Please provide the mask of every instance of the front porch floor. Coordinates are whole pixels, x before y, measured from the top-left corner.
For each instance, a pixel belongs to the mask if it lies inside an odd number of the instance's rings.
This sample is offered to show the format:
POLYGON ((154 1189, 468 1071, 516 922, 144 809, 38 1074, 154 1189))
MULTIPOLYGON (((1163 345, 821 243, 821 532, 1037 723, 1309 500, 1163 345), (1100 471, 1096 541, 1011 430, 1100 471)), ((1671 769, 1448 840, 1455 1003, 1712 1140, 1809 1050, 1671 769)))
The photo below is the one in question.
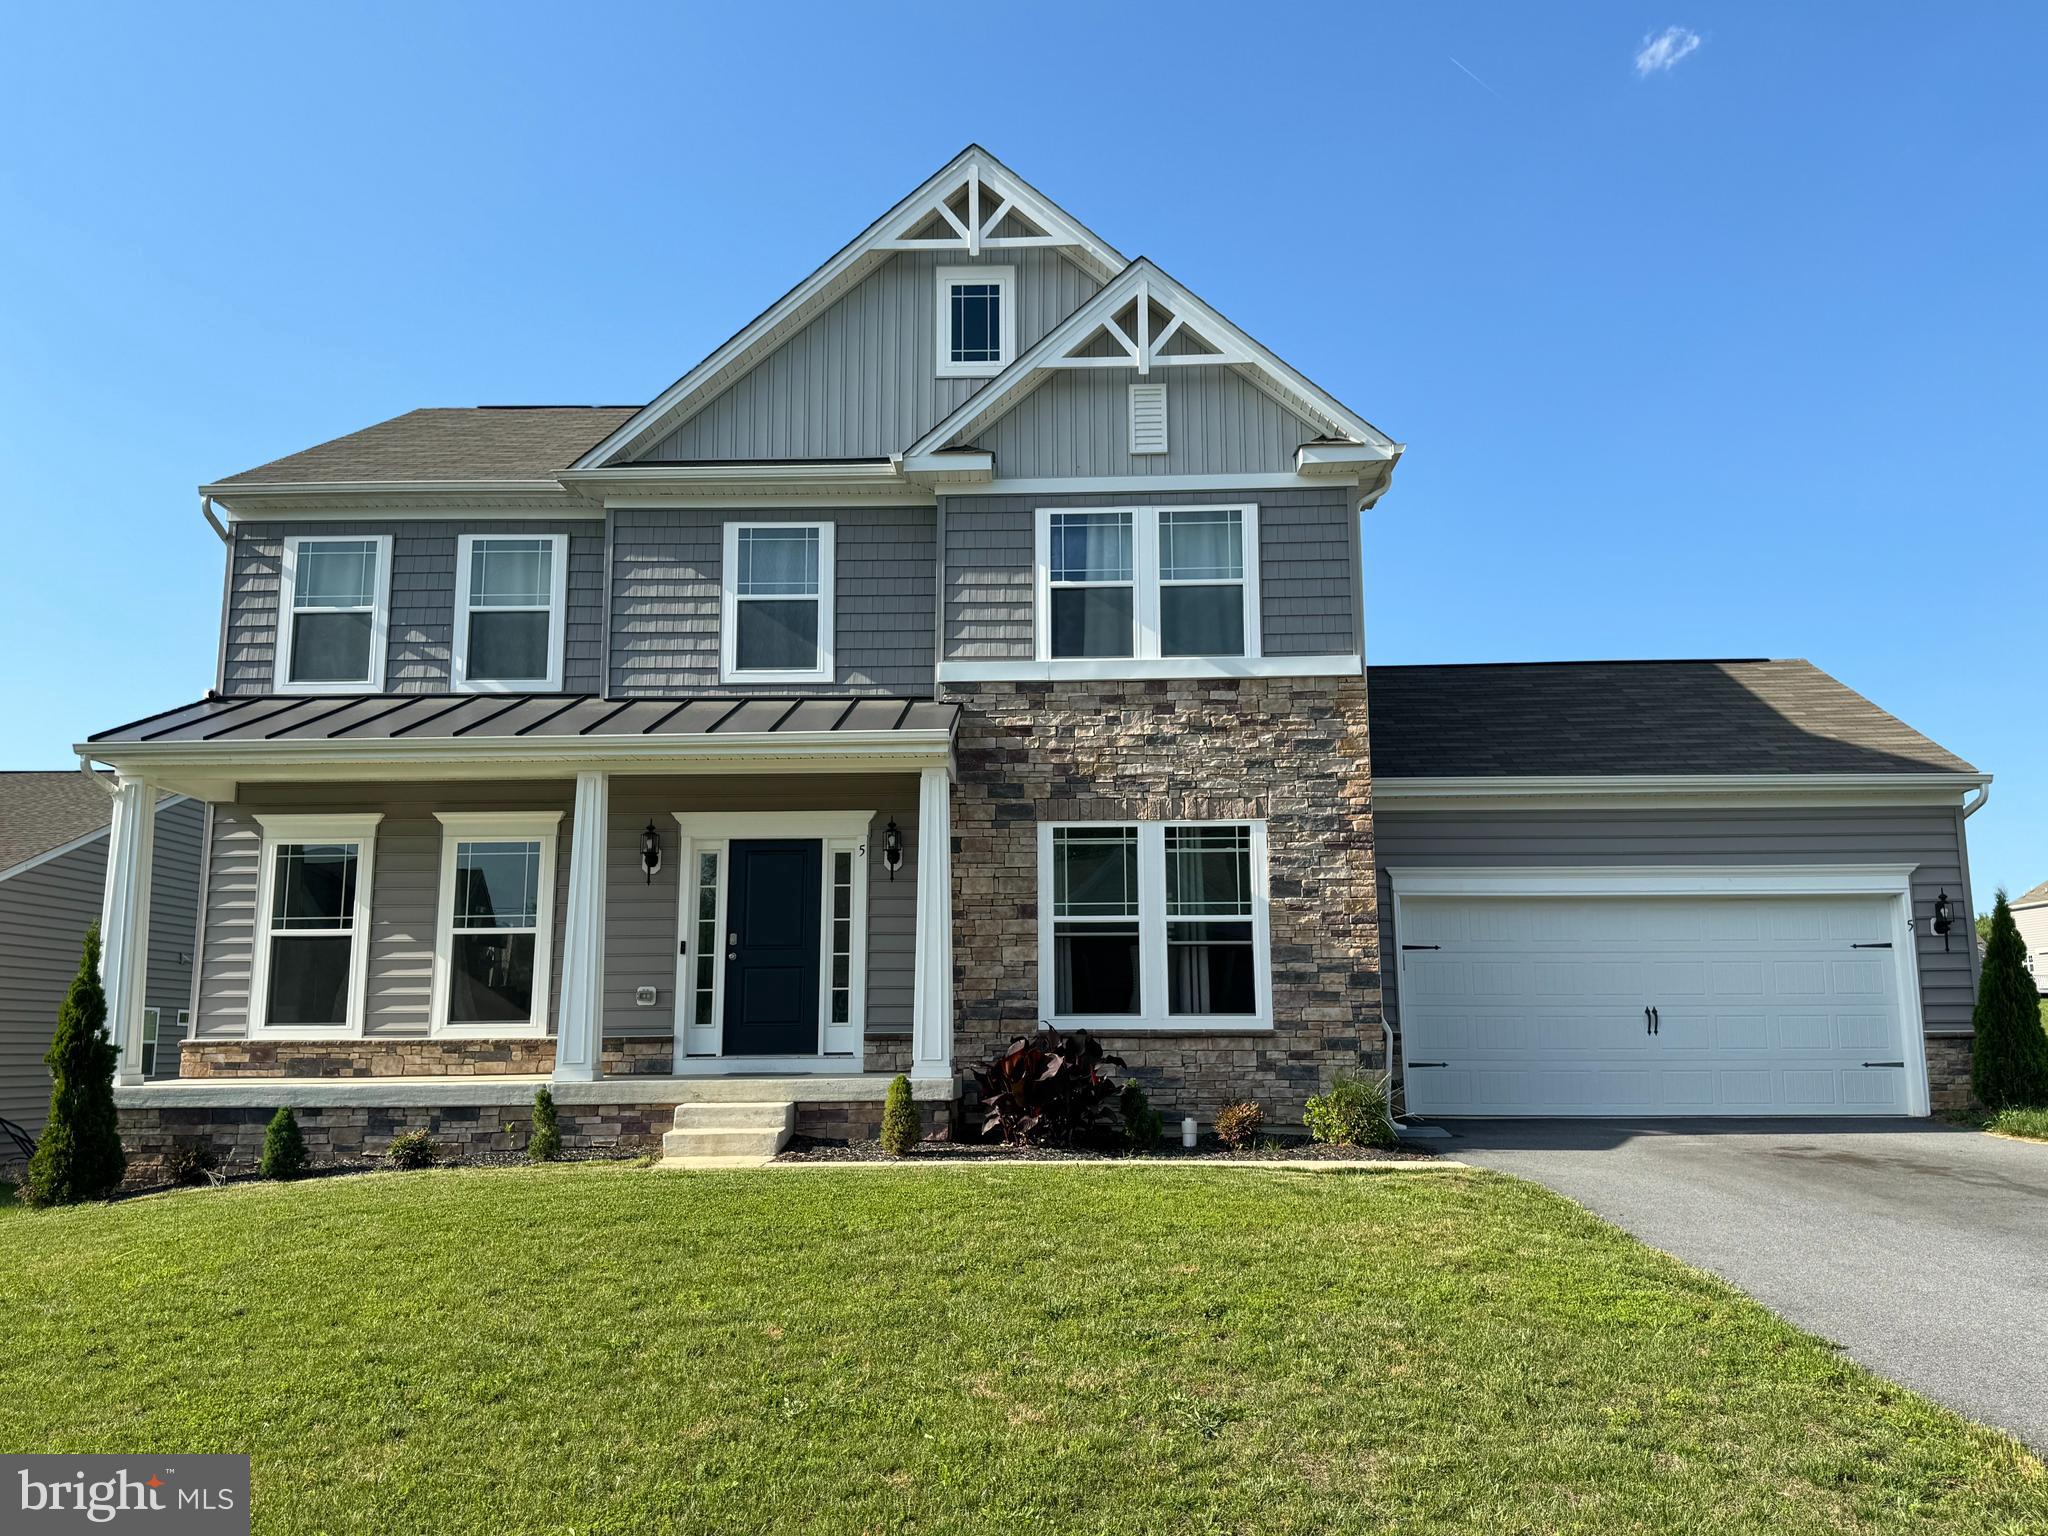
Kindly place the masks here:
MULTIPOLYGON (((548 1087, 558 1103, 569 1105, 679 1105, 691 1103, 773 1102, 834 1104, 882 1102, 894 1074, 866 1073, 839 1075, 804 1073, 707 1077, 628 1074, 591 1081, 564 1081, 541 1075, 388 1076, 341 1079, 265 1077, 170 1080, 115 1088, 116 1107, 127 1109, 250 1109, 351 1107, 530 1106, 537 1088, 548 1087)), ((911 1080, 912 1097, 921 1102, 951 1102, 958 1094, 957 1079, 911 1080)))

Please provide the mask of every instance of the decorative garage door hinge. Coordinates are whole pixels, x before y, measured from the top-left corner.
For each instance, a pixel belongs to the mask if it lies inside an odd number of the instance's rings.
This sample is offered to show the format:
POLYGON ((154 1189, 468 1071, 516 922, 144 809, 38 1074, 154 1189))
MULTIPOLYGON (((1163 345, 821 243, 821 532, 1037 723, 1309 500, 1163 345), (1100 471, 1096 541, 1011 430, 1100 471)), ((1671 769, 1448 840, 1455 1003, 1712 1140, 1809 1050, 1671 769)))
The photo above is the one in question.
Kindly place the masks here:
POLYGON ((1440 950, 1441 946, 1436 944, 1401 944, 1402 951, 1420 951, 1424 950, 1431 951, 1440 950))
POLYGON ((1852 943, 1852 949, 1889 949, 1893 947, 1890 941, 1878 942, 1852 943))

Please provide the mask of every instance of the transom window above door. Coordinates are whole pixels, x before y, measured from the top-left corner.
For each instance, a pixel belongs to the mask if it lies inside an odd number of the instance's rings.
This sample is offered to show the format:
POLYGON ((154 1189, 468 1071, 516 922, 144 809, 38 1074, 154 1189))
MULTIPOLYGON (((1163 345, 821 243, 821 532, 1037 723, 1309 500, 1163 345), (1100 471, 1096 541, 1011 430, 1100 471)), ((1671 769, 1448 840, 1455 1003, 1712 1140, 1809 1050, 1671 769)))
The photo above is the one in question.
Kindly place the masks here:
POLYGON ((1015 357, 1015 269, 1008 266, 939 267, 937 274, 937 373, 942 377, 984 377, 998 373, 1015 357))
POLYGON ((1115 661, 1175 658, 1239 658, 1259 655, 1255 505, 1040 510, 1038 532, 1039 660, 1072 664, 1074 672, 1097 676, 1116 676, 1115 661))
POLYGON ((340 538, 294 536, 285 538, 280 573, 276 687, 281 692, 373 692, 382 688, 388 619, 391 540, 388 535, 340 538))
POLYGON ((834 529, 831 523, 725 524, 722 586, 721 679, 726 682, 755 683, 831 682, 834 678, 833 653, 834 529))
POLYGON ((458 540, 458 586, 451 680, 455 689, 478 691, 557 691, 562 687, 567 535, 528 536, 464 535, 458 540))

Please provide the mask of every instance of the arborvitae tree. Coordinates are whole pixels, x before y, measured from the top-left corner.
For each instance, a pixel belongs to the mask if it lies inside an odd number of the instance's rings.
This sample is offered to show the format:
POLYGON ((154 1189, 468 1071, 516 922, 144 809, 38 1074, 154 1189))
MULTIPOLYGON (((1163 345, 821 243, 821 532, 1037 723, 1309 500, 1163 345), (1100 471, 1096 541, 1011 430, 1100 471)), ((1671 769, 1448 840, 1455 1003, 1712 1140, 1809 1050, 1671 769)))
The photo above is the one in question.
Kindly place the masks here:
POLYGON ((922 1138, 923 1130, 920 1112, 913 1098, 908 1078, 900 1074, 892 1080, 887 1091, 881 1125, 880 1138, 882 1149, 891 1156, 906 1156, 922 1138))
POLYGON ((294 1178, 303 1171, 306 1161, 306 1150, 302 1134, 292 1108, 280 1107, 267 1126, 259 1171, 265 1179, 286 1180, 294 1178))
POLYGON ((116 1190, 125 1174, 126 1160, 120 1141, 112 1086, 118 1050, 107 1034, 107 1006, 99 975, 100 937, 96 922, 85 934, 81 966, 61 1005, 55 1035, 44 1059, 53 1079, 49 1113, 23 1188, 24 1200, 35 1205, 57 1205, 106 1198, 116 1190))
POLYGON ((531 1119, 532 1130, 527 1147, 527 1155, 531 1161, 547 1161, 559 1158, 561 1151, 561 1138, 558 1126, 556 1105, 548 1088, 543 1086, 536 1090, 531 1119))
POLYGON ((2044 1031, 2036 983, 2025 967, 2025 950, 2003 890, 1996 897, 1973 1017, 1972 1088, 1977 1099, 1989 1109, 2048 1106, 2048 1031, 2044 1031))

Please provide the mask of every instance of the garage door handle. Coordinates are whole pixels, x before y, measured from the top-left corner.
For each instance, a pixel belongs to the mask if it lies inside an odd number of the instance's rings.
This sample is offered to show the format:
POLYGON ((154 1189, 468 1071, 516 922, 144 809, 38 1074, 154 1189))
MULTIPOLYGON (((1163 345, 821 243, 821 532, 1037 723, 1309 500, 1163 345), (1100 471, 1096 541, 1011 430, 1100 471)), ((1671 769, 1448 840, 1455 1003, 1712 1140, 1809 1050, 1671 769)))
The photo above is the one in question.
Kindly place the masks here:
POLYGON ((1661 1012, 1659 1008, 1652 1007, 1651 1012, 1652 1034, 1661 1034, 1661 1012))
POLYGON ((1653 1015, 1652 1010, 1648 1005, 1644 1009, 1645 1019, 1646 1035, 1654 1033, 1653 1015))

